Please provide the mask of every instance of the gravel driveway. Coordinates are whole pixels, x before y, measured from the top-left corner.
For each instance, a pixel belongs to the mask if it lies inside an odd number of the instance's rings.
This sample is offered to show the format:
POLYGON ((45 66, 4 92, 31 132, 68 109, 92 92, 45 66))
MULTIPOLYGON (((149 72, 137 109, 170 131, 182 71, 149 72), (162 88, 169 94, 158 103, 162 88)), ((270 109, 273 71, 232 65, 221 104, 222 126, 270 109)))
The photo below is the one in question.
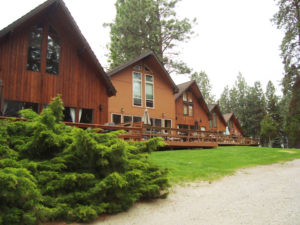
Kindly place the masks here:
POLYGON ((187 185, 174 187, 167 199, 135 204, 129 211, 115 215, 102 217, 96 221, 91 225, 300 225, 300 159, 282 164, 276 164, 240 170, 233 176, 228 177, 210 184, 205 182, 193 183, 187 185))

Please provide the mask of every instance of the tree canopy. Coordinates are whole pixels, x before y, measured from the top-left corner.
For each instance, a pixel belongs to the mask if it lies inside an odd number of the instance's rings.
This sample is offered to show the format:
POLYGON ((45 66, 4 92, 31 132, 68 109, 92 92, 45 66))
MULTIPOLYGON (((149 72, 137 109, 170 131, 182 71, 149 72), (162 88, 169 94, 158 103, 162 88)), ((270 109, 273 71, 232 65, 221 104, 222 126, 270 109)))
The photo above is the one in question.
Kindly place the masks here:
POLYGON ((201 71, 198 73, 199 72, 194 72, 190 77, 191 80, 195 80, 207 104, 214 104, 215 102, 215 97, 212 92, 212 86, 210 82, 209 78, 205 71, 201 71))
POLYGON ((176 15, 175 7, 179 0, 117 0, 115 4, 116 10, 116 16, 114 22, 107 24, 105 24, 111 28, 110 34, 111 40, 109 48, 110 50, 110 67, 113 68, 134 58, 145 52, 152 50, 166 67, 169 73, 175 72, 180 74, 192 72, 183 61, 177 59, 179 52, 175 50, 178 43, 186 41, 190 39, 193 32, 192 28, 195 21, 195 19, 192 21, 186 18, 178 19, 176 15))

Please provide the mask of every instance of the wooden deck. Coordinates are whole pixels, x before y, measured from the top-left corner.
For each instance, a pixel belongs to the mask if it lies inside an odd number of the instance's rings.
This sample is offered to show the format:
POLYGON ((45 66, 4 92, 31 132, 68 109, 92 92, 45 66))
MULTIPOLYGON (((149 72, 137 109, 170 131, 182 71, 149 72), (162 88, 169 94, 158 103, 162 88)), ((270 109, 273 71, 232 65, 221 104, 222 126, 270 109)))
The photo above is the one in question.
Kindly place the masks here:
MULTIPOLYGON (((249 138, 240 136, 230 135, 225 135, 222 133, 207 131, 194 130, 184 129, 170 128, 154 127, 141 124, 143 123, 131 124, 123 124, 116 126, 112 126, 96 124, 77 123, 67 122, 63 122, 69 126, 74 126, 85 129, 90 128, 100 128, 99 133, 103 133, 118 130, 124 130, 127 132, 119 137, 125 140, 144 141, 154 137, 160 137, 164 139, 166 143, 166 147, 173 148, 192 148, 196 147, 201 148, 213 148, 219 146, 257 146, 259 141, 249 138)), ((6 117, 0 116, 0 119, 9 119, 6 117)), ((18 118, 16 120, 22 120, 24 119, 18 118)))

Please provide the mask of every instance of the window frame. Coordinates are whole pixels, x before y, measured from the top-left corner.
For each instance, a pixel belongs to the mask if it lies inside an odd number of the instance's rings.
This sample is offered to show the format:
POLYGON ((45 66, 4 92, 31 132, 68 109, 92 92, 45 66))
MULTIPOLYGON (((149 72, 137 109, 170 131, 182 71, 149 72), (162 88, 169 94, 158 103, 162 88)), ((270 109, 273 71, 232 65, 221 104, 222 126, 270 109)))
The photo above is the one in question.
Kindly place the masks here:
POLYGON ((145 76, 145 106, 146 108, 155 109, 155 102, 154 98, 155 100, 154 92, 155 88, 154 90, 154 76, 150 74, 145 74, 144 78, 145 76), (147 84, 152 84, 153 101, 153 107, 151 107, 147 106, 147 99, 146 88, 147 84), (152 82, 148 81, 147 81, 146 77, 149 76, 153 77, 152 78, 152 82))
POLYGON ((133 71, 132 74, 132 105, 133 107, 137 107, 142 108, 143 106, 143 89, 142 87, 143 77, 141 72, 133 71), (141 105, 139 106, 134 104, 134 83, 135 81, 139 81, 140 83, 141 88, 140 92, 141 98, 141 105), (141 78, 140 80, 134 78, 134 74, 136 73, 140 74, 141 78))

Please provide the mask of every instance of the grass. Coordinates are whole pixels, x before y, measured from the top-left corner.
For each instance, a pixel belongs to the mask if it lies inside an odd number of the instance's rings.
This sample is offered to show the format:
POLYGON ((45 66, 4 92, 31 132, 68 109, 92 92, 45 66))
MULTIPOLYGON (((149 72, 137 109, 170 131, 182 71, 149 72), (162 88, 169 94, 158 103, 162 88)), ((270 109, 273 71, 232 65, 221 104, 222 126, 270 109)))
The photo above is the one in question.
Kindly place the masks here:
POLYGON ((219 147, 215 149, 180 150, 174 151, 167 151, 155 152, 150 155, 150 160, 159 165, 169 170, 171 183, 176 183, 193 181, 198 180, 211 181, 219 179, 225 176, 234 174, 236 170, 254 166, 272 164, 272 163, 289 161, 295 159, 300 158, 300 149, 289 149, 285 151, 286 149, 254 147, 247 147, 235 146, 233 147, 219 147))

